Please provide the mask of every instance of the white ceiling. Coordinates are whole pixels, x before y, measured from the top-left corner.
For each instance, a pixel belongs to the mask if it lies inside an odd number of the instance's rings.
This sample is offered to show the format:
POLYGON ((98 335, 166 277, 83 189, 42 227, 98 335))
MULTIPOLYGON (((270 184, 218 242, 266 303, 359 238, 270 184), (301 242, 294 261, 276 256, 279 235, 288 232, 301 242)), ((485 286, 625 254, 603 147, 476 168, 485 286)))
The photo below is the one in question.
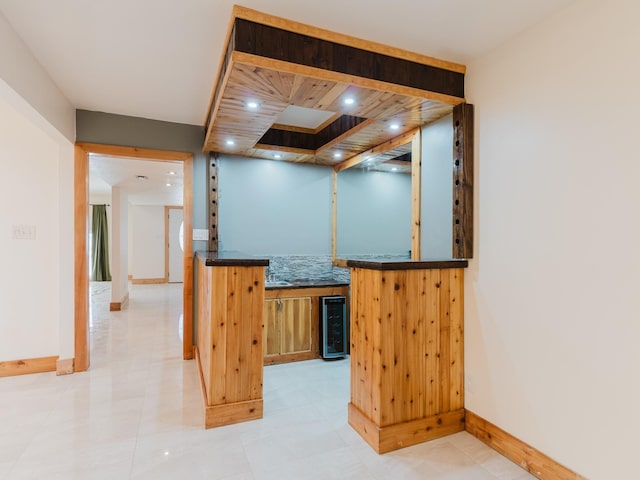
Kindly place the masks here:
POLYGON ((183 162, 150 161, 124 157, 111 157, 91 154, 89 163, 90 197, 111 196, 111 186, 121 187, 128 197, 128 202, 134 205, 183 205, 183 162), (145 180, 137 179, 139 175, 147 176, 145 180))
MULTIPOLYGON (((203 125, 230 17, 233 1, 223 0, 0 0, 0 10, 62 91, 76 108, 198 125, 203 125)), ((321 0, 240 0, 244 6, 330 30, 465 64, 489 51, 573 0, 321 0)))

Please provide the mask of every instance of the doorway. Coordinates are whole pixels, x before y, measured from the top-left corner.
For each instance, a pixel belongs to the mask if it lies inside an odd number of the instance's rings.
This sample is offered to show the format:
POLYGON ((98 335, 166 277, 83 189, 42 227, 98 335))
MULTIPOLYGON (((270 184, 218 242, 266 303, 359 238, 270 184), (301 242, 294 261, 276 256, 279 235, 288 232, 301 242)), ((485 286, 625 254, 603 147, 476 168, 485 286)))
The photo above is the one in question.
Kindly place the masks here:
POLYGON ((124 157, 169 162, 181 161, 183 165, 184 180, 183 191, 184 236, 183 241, 183 316, 183 359, 193 359, 193 310, 192 241, 193 170, 193 154, 189 152, 180 152, 108 145, 81 143, 76 143, 75 148, 74 173, 74 272, 75 276, 74 289, 75 298, 74 303, 75 310, 74 317, 75 337, 74 344, 74 372, 87 371, 90 364, 89 313, 88 236, 89 191, 88 185, 89 175, 89 154, 95 154, 116 157, 124 157))

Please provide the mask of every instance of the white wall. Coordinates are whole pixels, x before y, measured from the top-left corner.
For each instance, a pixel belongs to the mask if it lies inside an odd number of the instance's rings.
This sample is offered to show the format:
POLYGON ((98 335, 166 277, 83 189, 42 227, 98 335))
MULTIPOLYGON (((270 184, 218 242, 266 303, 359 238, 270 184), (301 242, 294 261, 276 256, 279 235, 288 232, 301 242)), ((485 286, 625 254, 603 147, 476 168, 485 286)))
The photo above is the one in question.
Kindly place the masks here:
POLYGON ((132 225, 133 229, 132 242, 132 273, 133 279, 156 279, 165 277, 165 237, 164 206, 138 206, 130 208, 133 216, 132 225))
POLYGON ((72 145, 58 136, 53 137, 41 128, 42 119, 5 83, 0 80, 0 156, 3 166, 0 182, 0 299, 2 310, 0 317, 0 361, 59 355, 63 358, 73 357, 73 276, 72 199, 73 189, 63 190, 72 185, 72 145), (13 240, 13 227, 26 224, 35 228, 35 238, 30 240, 13 240))
POLYGON ((355 168, 338 173, 337 224, 337 257, 342 258, 360 254, 403 254, 407 255, 411 248, 411 174, 371 171, 355 168))
POLYGON ((129 239, 128 228, 129 224, 128 217, 129 211, 128 194, 125 188, 119 187, 112 187, 112 230, 113 234, 112 245, 113 258, 111 262, 112 268, 112 278, 111 301, 114 303, 121 303, 125 302, 129 295, 128 286, 128 271, 129 239))
POLYGON ((636 406, 640 404, 640 319, 638 297, 640 290, 640 160, 637 153, 640 63, 638 59, 640 3, 635 0, 580 1, 468 67, 468 101, 476 105, 477 170, 475 259, 470 262, 465 285, 465 341, 466 407, 592 480, 637 477, 637 450, 640 421, 636 406))
POLYGON ((421 203, 421 258, 431 260, 452 259, 452 202, 453 193, 452 188, 453 166, 453 135, 452 114, 426 126, 422 130, 421 203))
POLYGON ((40 118, 33 121, 50 134, 54 128, 71 142, 75 142, 75 109, 55 84, 21 39, 6 20, 0 13, 0 78, 4 81, 39 113, 40 118))
POLYGON ((223 249, 239 251, 251 254, 294 254, 331 255, 331 220, 332 168, 326 167, 293 164, 282 162, 234 157, 221 157, 219 163, 219 230, 223 249))

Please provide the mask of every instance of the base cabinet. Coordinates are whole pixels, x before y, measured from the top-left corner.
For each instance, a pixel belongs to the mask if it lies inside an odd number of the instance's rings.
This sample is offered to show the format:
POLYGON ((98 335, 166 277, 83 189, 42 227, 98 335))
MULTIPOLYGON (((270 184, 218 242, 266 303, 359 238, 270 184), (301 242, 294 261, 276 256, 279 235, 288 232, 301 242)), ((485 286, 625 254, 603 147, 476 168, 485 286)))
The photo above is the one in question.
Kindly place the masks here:
POLYGON ((264 307, 264 329, 263 338, 265 361, 269 364, 269 360, 290 361, 294 358, 275 358, 289 355, 312 354, 312 301, 310 296, 300 298, 290 298, 266 300, 264 307))
POLYGON ((307 360, 321 358, 319 344, 319 315, 320 297, 341 295, 348 298, 349 286, 345 284, 341 285, 299 287, 289 289, 285 288, 265 289, 265 296, 263 318, 263 360, 265 365, 307 360))

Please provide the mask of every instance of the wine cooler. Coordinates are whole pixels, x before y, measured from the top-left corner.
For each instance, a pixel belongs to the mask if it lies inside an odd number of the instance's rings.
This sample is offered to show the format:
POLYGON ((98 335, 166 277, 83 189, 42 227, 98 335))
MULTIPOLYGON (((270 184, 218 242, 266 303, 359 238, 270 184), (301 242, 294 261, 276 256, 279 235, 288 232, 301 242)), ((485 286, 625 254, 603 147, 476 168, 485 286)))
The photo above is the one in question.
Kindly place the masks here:
POLYGON ((328 296, 326 297, 320 297, 320 349, 321 356, 326 359, 341 358, 347 355, 348 340, 347 331, 346 296, 328 296))

